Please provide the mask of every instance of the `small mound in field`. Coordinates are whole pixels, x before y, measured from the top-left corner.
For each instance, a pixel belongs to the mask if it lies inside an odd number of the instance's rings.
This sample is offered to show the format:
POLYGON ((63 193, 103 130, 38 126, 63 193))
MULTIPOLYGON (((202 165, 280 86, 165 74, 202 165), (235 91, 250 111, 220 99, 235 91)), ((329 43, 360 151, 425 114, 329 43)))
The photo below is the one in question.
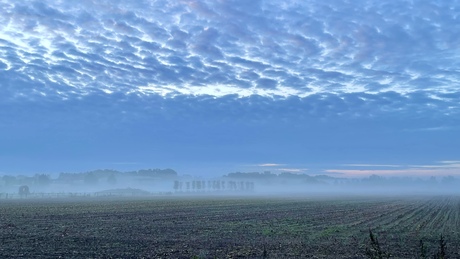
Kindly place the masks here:
POLYGON ((144 190, 133 188, 123 188, 121 189, 111 189, 98 192, 97 193, 97 194, 106 195, 146 195, 150 195, 150 192, 144 190))

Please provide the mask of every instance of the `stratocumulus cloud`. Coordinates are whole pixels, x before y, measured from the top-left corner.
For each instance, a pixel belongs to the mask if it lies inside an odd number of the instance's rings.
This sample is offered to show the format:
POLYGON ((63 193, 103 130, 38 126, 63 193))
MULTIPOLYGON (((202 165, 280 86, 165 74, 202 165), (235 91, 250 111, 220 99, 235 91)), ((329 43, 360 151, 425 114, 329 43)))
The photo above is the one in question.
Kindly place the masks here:
MULTIPOLYGON (((162 156, 166 153, 171 161, 177 156, 184 159, 195 147, 217 160, 226 157, 256 157, 247 163, 260 164, 269 161, 279 161, 284 164, 331 159, 340 163, 357 164, 402 162, 403 157, 417 157, 434 161, 459 159, 455 154, 456 137, 460 129, 460 78, 459 65, 460 25, 458 21, 459 1, 405 1, 385 2, 373 0, 354 2, 339 0, 315 1, 247 1, 239 0, 219 1, 197 0, 165 1, 84 1, 77 4, 71 1, 5 1, 0 2, 0 128, 7 151, 0 149, 0 155, 19 156, 29 140, 39 147, 73 145, 89 151, 92 139, 98 145, 113 145, 113 138, 134 149, 139 142, 139 153, 162 156), (148 144, 164 151, 147 148, 148 144), (386 158, 379 162, 378 156, 386 158), (222 154, 214 151, 218 147, 222 154)), ((110 154, 117 149, 112 146, 110 151, 101 148, 98 152, 110 154)), ((68 156, 78 156, 80 151, 71 151, 68 156)), ((32 155, 34 149, 23 152, 32 155)))

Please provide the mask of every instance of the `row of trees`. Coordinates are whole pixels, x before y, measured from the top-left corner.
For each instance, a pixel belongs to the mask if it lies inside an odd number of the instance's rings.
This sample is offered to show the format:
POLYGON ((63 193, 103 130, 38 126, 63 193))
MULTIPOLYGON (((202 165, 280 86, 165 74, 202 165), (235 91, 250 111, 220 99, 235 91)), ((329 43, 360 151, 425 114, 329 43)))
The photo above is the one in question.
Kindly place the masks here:
POLYGON ((326 175, 313 175, 289 173, 285 172, 285 173, 276 174, 266 171, 262 173, 256 172, 237 172, 226 174, 223 178, 239 180, 242 179, 265 183, 301 183, 316 184, 365 185, 425 185, 460 185, 460 179, 453 176, 448 176, 436 177, 432 176, 428 178, 424 178, 403 176, 399 177, 395 176, 388 177, 376 175, 371 175, 367 177, 359 178, 348 178, 334 177, 326 175))
POLYGON ((8 186, 29 185, 47 186, 48 185, 52 182, 52 180, 50 176, 46 174, 36 174, 33 176, 19 176, 5 175, 1 177, 1 179, 3 183, 3 185, 8 186))
POLYGON ((177 178, 177 172, 171 169, 145 169, 143 170, 122 172, 114 170, 98 170, 81 173, 60 173, 56 181, 67 183, 77 182, 82 181, 86 184, 96 184, 105 179, 107 182, 112 184, 117 182, 117 178, 123 177, 127 178, 148 179, 158 179, 169 180, 177 178))
POLYGON ((176 180, 173 187, 176 192, 192 192, 215 191, 254 191, 254 182, 250 181, 232 181, 210 180, 206 181, 204 180, 182 181, 176 180))
POLYGON ((88 184, 92 183, 96 183, 103 179, 104 179, 112 183, 116 182, 117 177, 149 178, 162 179, 175 179, 179 175, 173 169, 145 169, 143 170, 123 172, 112 170, 99 170, 76 173, 60 173, 58 177, 54 179, 48 174, 36 174, 33 176, 26 176, 22 175, 18 176, 12 175, 5 175, 0 178, 5 186, 30 185, 48 185, 54 181, 67 183, 78 182, 83 182, 88 184))

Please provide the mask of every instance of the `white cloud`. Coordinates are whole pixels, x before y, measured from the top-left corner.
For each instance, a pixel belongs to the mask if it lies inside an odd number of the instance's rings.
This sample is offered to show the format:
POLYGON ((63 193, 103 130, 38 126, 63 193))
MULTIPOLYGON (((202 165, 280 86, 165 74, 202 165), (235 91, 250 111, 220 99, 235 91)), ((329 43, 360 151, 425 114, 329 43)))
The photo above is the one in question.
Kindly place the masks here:
POLYGON ((372 175, 386 176, 389 177, 393 176, 402 177, 406 176, 417 177, 443 176, 459 176, 460 172, 456 168, 455 170, 451 169, 431 168, 410 168, 406 169, 384 170, 358 170, 336 169, 328 169, 323 172, 329 173, 340 174, 344 177, 366 177, 372 175))
POLYGON ((437 163, 421 165, 409 165, 387 164, 345 164, 342 166, 349 167, 354 167, 360 169, 328 169, 324 171, 327 173, 334 173, 341 174, 346 177, 363 177, 372 175, 389 176, 413 176, 417 177, 436 176, 460 175, 460 161, 451 160, 453 161, 441 161, 437 163), (380 167, 386 167, 391 169, 375 169, 380 167))
POLYGON ((241 8, 232 1, 192 1, 172 2, 168 1, 108 2, 87 1, 78 7, 69 2, 31 1, 22 2, 5 1, 0 6, 3 19, 0 38, 13 47, 0 46, 0 50, 8 52, 8 68, 15 68, 25 74, 34 74, 34 78, 47 84, 47 79, 52 78, 60 84, 68 84, 81 89, 90 87, 104 89, 111 85, 111 91, 128 92, 136 91, 145 92, 145 87, 173 85, 185 94, 210 94, 218 97, 226 93, 246 96, 254 94, 304 97, 314 93, 378 93, 392 91, 402 94, 408 94, 423 90, 435 95, 439 92, 457 92, 460 75, 456 69, 459 55, 454 48, 460 40, 453 36, 458 28, 454 22, 455 13, 451 4, 441 4, 428 1, 425 7, 408 2, 396 5, 392 3, 382 4, 378 1, 368 0, 361 3, 347 3, 343 1, 320 3, 315 1, 282 3, 275 1, 254 2, 251 7, 241 8), (37 68, 24 65, 39 58, 48 66, 37 68), (71 64, 74 72, 56 72, 52 65, 67 67, 71 64), (248 79, 248 72, 260 78, 248 79), (412 19, 407 19, 406 12, 412 12, 412 19))
POLYGON ((345 164, 342 166, 353 167, 393 167, 398 168, 396 167, 401 167, 404 165, 387 164, 345 164))
POLYGON ((259 164, 256 166, 263 167, 275 167, 284 166, 284 164, 270 163, 267 163, 263 164, 259 164))

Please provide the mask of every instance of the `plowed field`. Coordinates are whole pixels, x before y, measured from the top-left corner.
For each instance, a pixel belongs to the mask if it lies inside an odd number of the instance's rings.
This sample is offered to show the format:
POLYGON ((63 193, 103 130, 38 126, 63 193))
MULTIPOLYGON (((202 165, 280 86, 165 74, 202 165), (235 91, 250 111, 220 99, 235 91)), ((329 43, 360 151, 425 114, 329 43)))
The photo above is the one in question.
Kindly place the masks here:
POLYGON ((112 200, 106 199, 68 200, 0 200, 0 258, 33 257, 52 258, 239 258, 366 258, 365 252, 369 245, 369 228, 377 237, 383 250, 398 258, 420 258, 420 239, 424 242, 429 258, 437 252, 440 235, 444 235, 447 245, 446 251, 449 258, 460 258, 460 196, 440 196, 436 197, 365 197, 247 198, 165 198, 112 200))

